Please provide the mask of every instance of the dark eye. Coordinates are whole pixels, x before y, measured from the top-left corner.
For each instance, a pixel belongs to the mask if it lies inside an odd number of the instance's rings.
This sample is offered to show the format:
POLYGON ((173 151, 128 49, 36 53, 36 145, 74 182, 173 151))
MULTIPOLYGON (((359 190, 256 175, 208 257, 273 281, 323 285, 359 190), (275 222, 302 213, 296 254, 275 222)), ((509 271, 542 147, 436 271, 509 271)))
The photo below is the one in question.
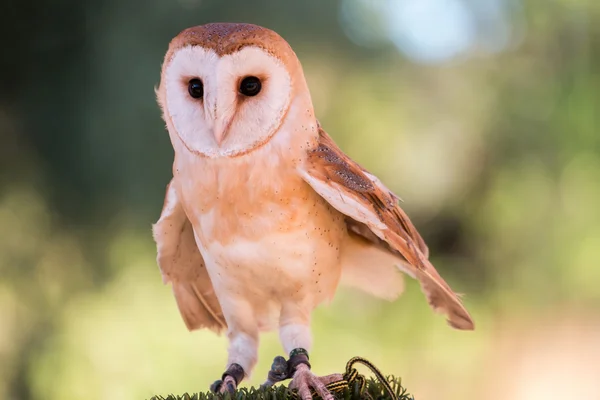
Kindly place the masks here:
POLYGON ((203 97, 203 84, 201 80, 199 79, 191 79, 188 84, 188 91, 191 97, 194 98, 198 99, 203 97))
POLYGON ((261 90, 261 83, 258 77, 250 76, 243 79, 240 85, 240 91, 243 95, 248 96, 254 96, 258 94, 261 90))

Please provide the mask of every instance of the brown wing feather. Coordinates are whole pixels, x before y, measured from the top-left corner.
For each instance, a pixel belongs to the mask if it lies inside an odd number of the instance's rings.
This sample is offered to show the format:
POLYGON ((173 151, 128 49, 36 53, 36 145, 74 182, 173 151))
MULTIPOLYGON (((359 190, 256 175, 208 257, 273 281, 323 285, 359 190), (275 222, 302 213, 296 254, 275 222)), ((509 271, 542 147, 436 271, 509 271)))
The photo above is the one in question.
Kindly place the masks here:
POLYGON ((168 187, 162 212, 159 220, 153 226, 153 235, 157 245, 157 261, 162 273, 164 283, 171 282, 173 291, 179 310, 186 325, 189 330, 208 328, 218 333, 227 328, 219 302, 216 296, 202 257, 197 247, 192 226, 179 202, 173 182, 171 182, 168 187))
POLYGON ((474 325, 470 316, 458 297, 436 271, 428 259, 428 249, 424 241, 406 214, 398 204, 398 197, 390 191, 376 178, 344 154, 323 129, 319 125, 319 144, 308 152, 306 169, 302 171, 307 182, 335 208, 346 215, 348 229, 368 239, 375 245, 384 247, 389 251, 400 255, 409 262, 410 270, 404 271, 418 279, 431 307, 436 311, 446 314, 450 325, 458 329, 473 329, 474 325))

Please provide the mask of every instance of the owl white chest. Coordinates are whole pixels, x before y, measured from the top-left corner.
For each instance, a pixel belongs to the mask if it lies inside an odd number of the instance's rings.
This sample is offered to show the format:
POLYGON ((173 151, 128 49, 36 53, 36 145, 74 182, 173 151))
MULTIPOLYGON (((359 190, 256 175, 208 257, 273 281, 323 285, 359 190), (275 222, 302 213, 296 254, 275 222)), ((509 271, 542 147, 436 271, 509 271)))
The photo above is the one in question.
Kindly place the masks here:
POLYGON ((275 322, 280 308, 285 301, 303 304, 309 312, 320 303, 332 297, 340 277, 340 245, 346 230, 342 216, 308 186, 295 172, 291 164, 276 156, 264 157, 260 150, 244 157, 228 159, 196 159, 192 167, 178 171, 186 212, 193 224, 198 244, 206 263, 209 274, 225 314, 231 309, 251 309, 263 329, 269 329, 275 322))

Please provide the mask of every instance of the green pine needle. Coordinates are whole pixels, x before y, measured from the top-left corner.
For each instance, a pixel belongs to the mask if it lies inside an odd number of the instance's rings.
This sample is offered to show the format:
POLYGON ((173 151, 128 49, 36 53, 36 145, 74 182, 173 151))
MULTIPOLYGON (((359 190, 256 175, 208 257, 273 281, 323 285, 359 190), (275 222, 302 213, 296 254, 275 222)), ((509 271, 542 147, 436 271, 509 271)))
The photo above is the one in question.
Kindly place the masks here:
MULTIPOLYGON (((158 396, 151 397, 151 400, 291 400, 290 392, 286 386, 282 385, 277 385, 270 388, 263 389, 259 388, 240 388, 232 395, 228 393, 221 395, 215 394, 210 392, 189 394, 185 393, 179 396, 170 395, 166 397, 158 396)), ((396 395, 396 399, 390 399, 385 390, 383 385, 376 380, 372 378, 367 379, 366 392, 370 395, 373 400, 414 400, 413 396, 407 393, 406 389, 402 387, 400 379, 392 376, 387 378, 391 385, 396 395)), ((369 398, 363 394, 359 393, 359 388, 357 383, 351 390, 347 389, 340 393, 333 393, 335 398, 339 400, 364 400, 369 398)))

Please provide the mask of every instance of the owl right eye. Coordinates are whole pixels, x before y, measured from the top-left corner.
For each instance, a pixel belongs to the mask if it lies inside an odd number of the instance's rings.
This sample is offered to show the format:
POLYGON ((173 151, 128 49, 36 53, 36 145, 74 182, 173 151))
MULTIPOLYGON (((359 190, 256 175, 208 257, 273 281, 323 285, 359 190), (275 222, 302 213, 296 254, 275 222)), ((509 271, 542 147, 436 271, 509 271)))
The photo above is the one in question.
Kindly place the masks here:
POLYGON ((189 95, 193 98, 198 99, 203 97, 203 84, 201 80, 196 78, 195 79, 191 79, 188 84, 188 89, 189 95))

